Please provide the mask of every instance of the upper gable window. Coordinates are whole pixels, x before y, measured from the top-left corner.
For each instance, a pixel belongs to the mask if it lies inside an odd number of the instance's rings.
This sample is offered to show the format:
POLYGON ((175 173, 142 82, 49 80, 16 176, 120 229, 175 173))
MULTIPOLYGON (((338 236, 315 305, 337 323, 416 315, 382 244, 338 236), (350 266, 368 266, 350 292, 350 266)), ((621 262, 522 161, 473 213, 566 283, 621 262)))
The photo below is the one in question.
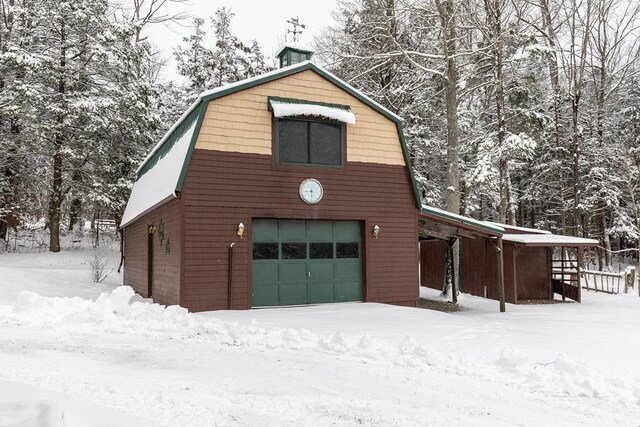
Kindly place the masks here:
POLYGON ((278 119, 278 126, 277 146, 278 152, 278 162, 285 163, 331 166, 342 166, 343 152, 343 125, 339 123, 291 119, 278 119))
POLYGON ((346 124, 355 124, 355 117, 349 106, 283 98, 269 97, 269 106, 274 114, 274 128, 275 144, 274 150, 278 163, 290 164, 341 167, 343 165, 346 124))

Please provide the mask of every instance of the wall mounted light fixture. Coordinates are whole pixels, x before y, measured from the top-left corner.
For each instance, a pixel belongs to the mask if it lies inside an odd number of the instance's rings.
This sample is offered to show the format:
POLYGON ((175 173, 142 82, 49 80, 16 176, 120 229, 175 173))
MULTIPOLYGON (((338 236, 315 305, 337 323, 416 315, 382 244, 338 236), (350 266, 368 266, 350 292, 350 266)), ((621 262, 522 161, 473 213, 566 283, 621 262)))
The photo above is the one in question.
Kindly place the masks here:
POLYGON ((377 225, 375 225, 372 230, 372 232, 375 238, 377 239, 380 231, 380 227, 377 225))
POLYGON ((157 228, 156 226, 152 225, 150 226, 148 226, 148 233, 150 234, 154 234, 156 232, 157 228))
POLYGON ((238 225, 237 229, 237 233, 240 238, 244 238, 243 237, 245 231, 245 227, 243 223, 242 222, 238 225))

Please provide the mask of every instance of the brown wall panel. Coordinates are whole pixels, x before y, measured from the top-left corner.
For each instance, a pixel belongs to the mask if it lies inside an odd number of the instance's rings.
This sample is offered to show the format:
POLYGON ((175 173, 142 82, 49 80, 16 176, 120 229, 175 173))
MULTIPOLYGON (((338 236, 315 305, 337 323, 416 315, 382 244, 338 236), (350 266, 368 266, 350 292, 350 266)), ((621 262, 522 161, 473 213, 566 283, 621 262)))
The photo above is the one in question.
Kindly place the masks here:
POLYGON ((518 251, 516 257, 517 273, 517 291, 519 300, 534 299, 546 299, 550 298, 551 292, 551 270, 550 249, 541 247, 524 247, 518 251))
POLYGON ((227 309, 227 292, 229 245, 235 242, 233 276, 232 309, 251 308, 251 226, 253 218, 278 218, 356 220, 363 224, 364 295, 366 301, 414 305, 418 298, 417 210, 408 171, 404 166, 357 163, 347 163, 344 168, 274 166, 271 156, 195 149, 183 187, 182 198, 185 215, 182 305, 193 311, 227 309), (301 181, 311 177, 318 179, 324 186, 324 198, 318 205, 307 205, 299 198, 298 188, 301 181), (246 227, 245 235, 241 240, 235 231, 241 221, 246 227), (371 228, 377 224, 381 229, 378 240, 372 236, 371 228))
POLYGON ((420 242, 420 250, 421 286, 425 286, 437 290, 442 290, 443 286, 445 269, 445 262, 446 242, 442 240, 429 240, 420 242))
POLYGON ((181 205, 179 199, 174 199, 135 221, 125 228, 125 255, 123 284, 131 286, 138 293, 144 296, 148 296, 148 264, 147 231, 149 225, 159 226, 161 219, 164 224, 164 241, 160 242, 157 230, 153 237, 153 292, 152 297, 155 302, 167 305, 179 304, 180 300, 181 222, 180 209, 181 205), (166 252, 167 239, 170 243, 170 253, 166 252))
MULTIPOLYGON (((488 239, 480 238, 475 239, 463 239, 462 250, 462 292, 468 293, 479 296, 484 296, 484 287, 487 286, 487 297, 493 299, 498 300, 498 276, 497 255, 495 247, 488 239)), ((513 265, 513 247, 505 244, 504 249, 505 300, 510 303, 516 303, 516 296, 513 281, 514 272, 513 265)))

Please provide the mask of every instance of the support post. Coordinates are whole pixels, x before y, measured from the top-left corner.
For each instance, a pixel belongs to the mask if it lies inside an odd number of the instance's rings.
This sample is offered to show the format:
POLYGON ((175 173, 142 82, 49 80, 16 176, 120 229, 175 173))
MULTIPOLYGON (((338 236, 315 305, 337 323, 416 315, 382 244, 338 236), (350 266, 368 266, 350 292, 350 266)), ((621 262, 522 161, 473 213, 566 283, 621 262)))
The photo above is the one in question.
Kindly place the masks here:
POLYGON ((452 239, 447 242, 448 258, 449 256, 450 260, 449 266, 450 264, 451 274, 452 303, 457 304, 457 294, 458 289, 456 277, 456 270, 455 266, 456 264, 454 256, 454 247, 456 240, 452 239))
POLYGON ((577 262, 577 273, 576 271, 577 279, 577 288, 578 303, 581 303, 581 288, 582 290, 581 281, 581 271, 583 259, 582 249, 579 245, 576 249, 577 255, 576 254, 577 262))
POLYGON ((231 310, 232 308, 232 294, 233 272, 233 249, 235 245, 235 243, 231 243, 229 247, 229 253, 228 276, 228 309, 231 310))
POLYGON ((445 257, 444 281, 443 286, 443 295, 446 295, 447 290, 451 290, 452 294, 452 302, 457 304, 457 291, 454 268, 453 257, 453 239, 446 240, 445 257))
POLYGON ((497 236, 497 254, 498 276, 499 283, 498 284, 498 288, 500 307, 500 312, 505 312, 506 310, 505 298, 504 277, 504 271, 503 248, 503 243, 502 236, 497 236))

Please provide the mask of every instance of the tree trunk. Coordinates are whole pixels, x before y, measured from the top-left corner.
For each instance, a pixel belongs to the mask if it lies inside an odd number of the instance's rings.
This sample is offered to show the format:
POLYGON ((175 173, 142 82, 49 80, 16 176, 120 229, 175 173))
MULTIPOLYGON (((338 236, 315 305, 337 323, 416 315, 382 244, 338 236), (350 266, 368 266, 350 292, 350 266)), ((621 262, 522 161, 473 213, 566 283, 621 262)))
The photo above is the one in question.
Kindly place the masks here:
POLYGON ((74 227, 78 222, 79 216, 81 211, 82 203, 81 198, 73 198, 70 204, 69 217, 69 224, 68 231, 73 231, 74 227))
POLYGON ((581 236, 581 230, 579 214, 580 199, 579 182, 579 132, 578 128, 579 124, 579 103, 580 97, 577 93, 572 99, 572 140, 571 144, 572 160, 572 179, 573 201, 573 224, 572 231, 573 236, 581 236))
POLYGON ((60 222, 62 198, 62 157, 61 150, 63 142, 62 141, 62 134, 58 133, 56 136, 56 148, 53 157, 53 168, 52 187, 49 204, 49 217, 50 239, 49 246, 51 252, 60 252, 60 222))
MULTIPOLYGON (((63 162, 62 151, 65 141, 64 128, 64 115, 60 112, 56 119, 56 125, 54 140, 54 144, 52 185, 49 206, 49 217, 50 239, 49 247, 51 252, 60 252, 60 228, 62 199, 63 195, 62 186, 62 178, 63 162)), ((64 20, 62 19, 60 29, 60 49, 59 68, 58 93, 63 103, 66 93, 66 82, 65 78, 66 68, 66 37, 64 20)))
POLYGON ((558 60, 556 55, 557 49, 557 38, 551 16, 548 0, 540 0, 540 7, 547 39, 549 46, 555 53, 548 60, 549 75, 553 96, 553 118, 554 116, 553 130, 555 154, 557 165, 557 171, 558 199, 560 203, 562 234, 566 234, 567 211, 564 200, 565 186, 565 179, 563 170, 564 156, 562 155, 560 131, 560 104, 561 98, 560 89, 558 60))
POLYGON ((592 0, 586 0, 586 13, 584 17, 578 13, 578 7, 576 0, 572 0, 572 7, 573 12, 571 16, 570 29, 569 80, 572 120, 572 134, 571 143, 572 165, 573 215, 573 236, 582 236, 582 221, 580 209, 581 197, 579 186, 580 181, 579 170, 580 143, 579 116, 579 109, 583 87, 585 69, 587 60, 589 33, 591 30, 591 12, 592 0), (576 51, 576 47, 578 32, 582 32, 582 39, 579 47, 579 51, 576 51))
MULTIPOLYGON (((458 72, 455 58, 456 50, 456 25, 453 0, 436 0, 436 4, 439 14, 442 28, 445 63, 445 71, 444 75, 447 131, 447 167, 446 190, 446 208, 449 212, 460 214, 461 193, 460 188, 459 161, 459 147, 458 102, 458 72)), ((453 264, 451 270, 459 271, 460 255, 460 243, 458 239, 453 243, 452 252, 453 264)), ((455 283, 451 278, 454 287, 453 292, 455 301, 460 283, 455 283)))
POLYGON ((487 16, 490 20, 489 24, 493 35, 494 55, 495 102, 496 108, 497 134, 497 142, 500 155, 499 160, 499 170, 500 204, 499 210, 500 222, 507 224, 515 224, 515 211, 513 206, 511 181, 509 171, 509 159, 504 147, 506 136, 505 105, 504 92, 503 70, 504 62, 502 22, 502 0, 493 0, 491 1, 485 1, 485 5, 487 16))
POLYGON ((446 192, 446 209, 455 214, 460 214, 460 202, 459 151, 459 131, 457 111, 458 103, 458 93, 457 89, 458 79, 457 65, 455 60, 456 48, 456 35, 454 9, 452 0, 435 0, 440 17, 444 39, 445 73, 444 77, 447 127, 447 169, 446 192))

